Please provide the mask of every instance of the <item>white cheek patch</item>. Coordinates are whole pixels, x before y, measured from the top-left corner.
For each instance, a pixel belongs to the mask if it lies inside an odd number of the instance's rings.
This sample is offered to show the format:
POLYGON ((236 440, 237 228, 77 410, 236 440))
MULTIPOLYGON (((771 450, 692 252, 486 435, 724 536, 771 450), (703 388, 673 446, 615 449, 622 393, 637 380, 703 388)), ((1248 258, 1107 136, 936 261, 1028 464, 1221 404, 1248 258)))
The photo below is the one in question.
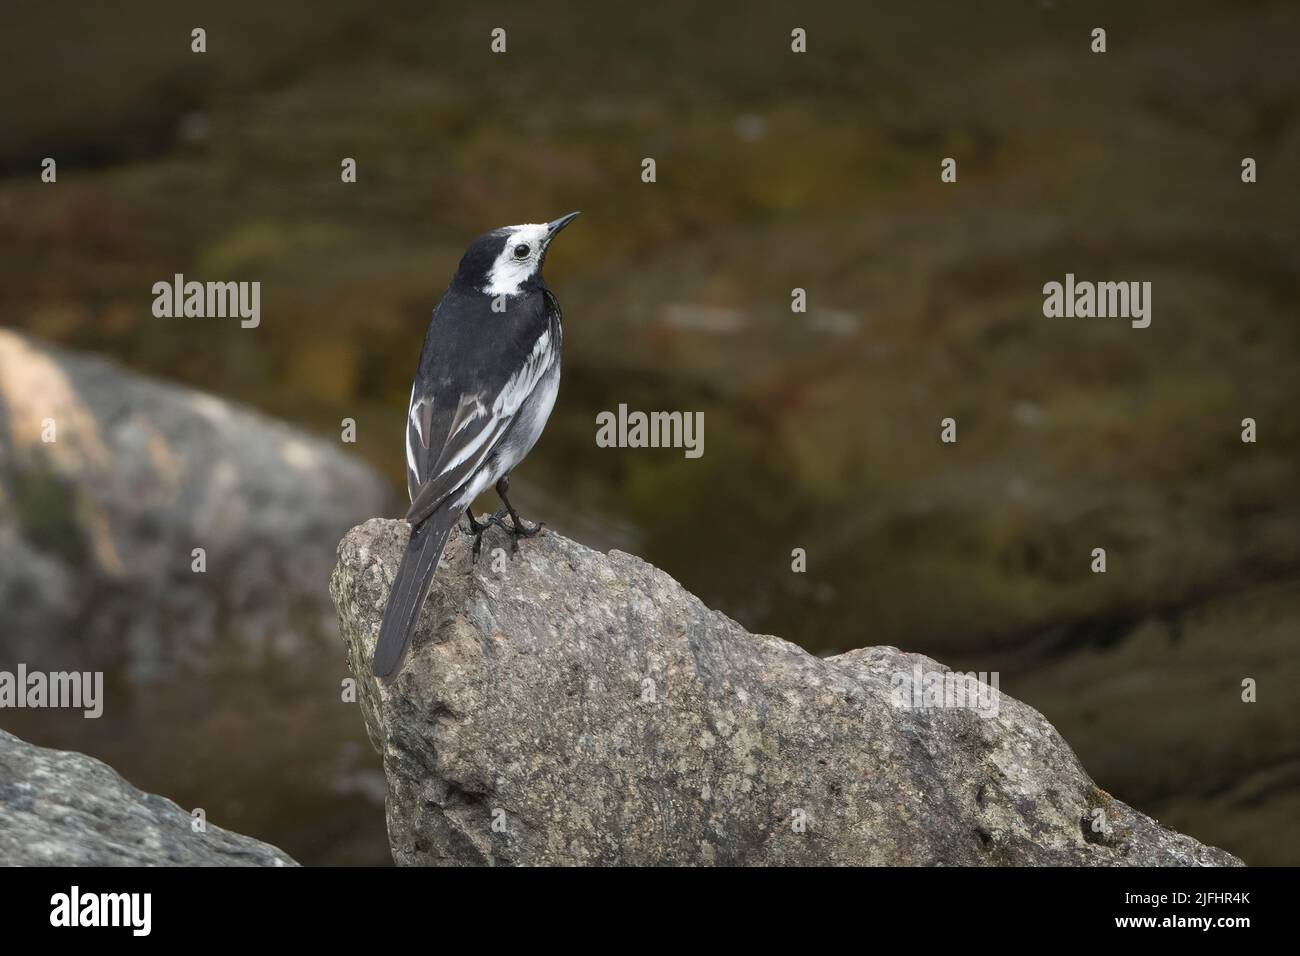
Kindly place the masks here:
POLYGON ((488 281, 481 291, 493 296, 518 294, 522 285, 537 272, 548 233, 546 224, 525 224, 505 228, 508 235, 503 250, 488 273, 488 281), (523 259, 516 258, 514 252, 515 247, 524 242, 531 248, 528 256, 523 259))

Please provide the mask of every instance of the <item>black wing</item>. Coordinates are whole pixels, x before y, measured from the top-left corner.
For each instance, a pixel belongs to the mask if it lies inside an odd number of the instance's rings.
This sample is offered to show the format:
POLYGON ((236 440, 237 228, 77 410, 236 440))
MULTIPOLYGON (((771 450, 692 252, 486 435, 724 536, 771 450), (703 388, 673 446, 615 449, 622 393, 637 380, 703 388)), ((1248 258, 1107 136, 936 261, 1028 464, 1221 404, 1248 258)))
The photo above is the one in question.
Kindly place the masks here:
POLYGON ((520 303, 500 315, 481 308, 467 315, 462 308, 459 323, 440 321, 449 311, 444 300, 433 318, 413 390, 407 420, 408 490, 413 501, 405 517, 416 526, 468 481, 495 450, 524 403, 560 353, 543 308, 526 308, 520 303))

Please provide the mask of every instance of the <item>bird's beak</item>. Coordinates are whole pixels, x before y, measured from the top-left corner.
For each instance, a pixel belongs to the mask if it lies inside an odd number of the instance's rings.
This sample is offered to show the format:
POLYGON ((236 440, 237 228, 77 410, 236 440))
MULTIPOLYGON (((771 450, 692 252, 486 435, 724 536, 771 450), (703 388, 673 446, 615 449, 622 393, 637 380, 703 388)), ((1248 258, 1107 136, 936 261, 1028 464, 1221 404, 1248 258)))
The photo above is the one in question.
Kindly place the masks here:
POLYGON ((548 241, 581 214, 576 211, 558 218, 547 224, 548 237, 548 241))

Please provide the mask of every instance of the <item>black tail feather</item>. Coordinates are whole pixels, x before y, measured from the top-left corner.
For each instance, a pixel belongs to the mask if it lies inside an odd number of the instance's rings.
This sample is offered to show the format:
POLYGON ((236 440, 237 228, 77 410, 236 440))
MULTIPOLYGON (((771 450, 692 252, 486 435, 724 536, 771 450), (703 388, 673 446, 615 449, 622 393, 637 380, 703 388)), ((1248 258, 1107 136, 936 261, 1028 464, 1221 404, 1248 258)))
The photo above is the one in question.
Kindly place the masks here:
POLYGON ((391 678, 401 665, 422 605, 428 593, 445 544, 460 510, 444 510, 435 512, 413 530, 392 585, 372 663, 373 673, 384 681, 391 678))

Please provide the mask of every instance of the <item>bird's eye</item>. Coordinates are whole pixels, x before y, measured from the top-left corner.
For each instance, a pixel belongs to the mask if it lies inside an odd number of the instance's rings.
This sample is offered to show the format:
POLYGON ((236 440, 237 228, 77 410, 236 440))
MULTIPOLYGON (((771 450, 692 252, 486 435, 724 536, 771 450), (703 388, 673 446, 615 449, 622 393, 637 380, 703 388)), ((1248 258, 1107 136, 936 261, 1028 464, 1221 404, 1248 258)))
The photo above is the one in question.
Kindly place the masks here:
POLYGON ((528 244, 523 244, 521 243, 514 248, 514 254, 516 258, 521 259, 526 258, 530 252, 530 248, 528 244))

